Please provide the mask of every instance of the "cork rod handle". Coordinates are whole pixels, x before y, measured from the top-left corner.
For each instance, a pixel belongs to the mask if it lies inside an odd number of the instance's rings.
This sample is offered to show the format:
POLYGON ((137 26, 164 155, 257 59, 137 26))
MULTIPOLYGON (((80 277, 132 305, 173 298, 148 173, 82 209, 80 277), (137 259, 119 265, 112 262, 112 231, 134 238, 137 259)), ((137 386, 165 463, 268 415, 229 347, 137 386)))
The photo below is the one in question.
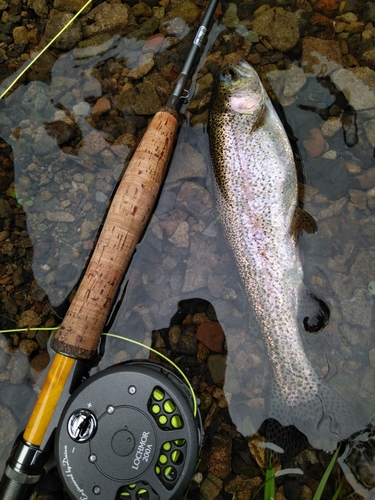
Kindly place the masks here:
POLYGON ((149 220, 163 180, 178 129, 178 116, 172 109, 162 108, 153 118, 134 154, 116 191, 96 246, 82 281, 61 325, 51 342, 51 347, 59 353, 78 359, 89 359, 95 354, 99 338, 122 279, 131 259, 136 246, 140 239, 149 220))

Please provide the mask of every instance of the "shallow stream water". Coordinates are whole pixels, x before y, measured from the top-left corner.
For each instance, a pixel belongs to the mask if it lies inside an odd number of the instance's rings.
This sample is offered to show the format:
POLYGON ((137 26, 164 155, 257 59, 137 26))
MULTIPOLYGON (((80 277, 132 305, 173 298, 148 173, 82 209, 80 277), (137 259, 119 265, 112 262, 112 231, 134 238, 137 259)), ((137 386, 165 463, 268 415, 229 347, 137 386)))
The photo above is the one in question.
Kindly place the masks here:
MULTIPOLYGON (((188 101, 182 108, 183 121, 172 160, 156 209, 129 268, 105 330, 152 346, 176 361, 191 381, 199 399, 206 432, 201 464, 187 497, 222 498, 253 498, 265 475, 261 460, 256 458, 256 433, 267 416, 271 370, 262 336, 241 285, 233 257, 223 235, 214 201, 207 129, 208 104, 214 73, 223 62, 244 57, 255 64, 269 93, 279 104, 297 159, 301 205, 317 221, 318 233, 300 236, 299 245, 307 287, 329 305, 331 314, 328 326, 318 334, 302 332, 303 345, 315 371, 370 423, 375 415, 375 349, 373 297, 375 293, 375 162, 374 158, 375 91, 372 76, 355 72, 365 66, 360 48, 375 48, 375 32, 368 22, 355 29, 353 16, 341 19, 332 14, 327 26, 314 23, 311 17, 315 4, 300 3, 289 8, 300 13, 301 38, 292 50, 276 50, 267 36, 259 38, 242 12, 235 28, 228 19, 229 6, 222 4, 223 21, 216 21, 190 87, 188 101), (220 323, 225 338, 212 350, 196 340, 203 325, 217 330, 220 323), (345 44, 356 35, 359 41, 345 44)), ((62 319, 92 249, 115 186, 146 126, 154 104, 163 105, 173 83, 171 72, 176 70, 186 49, 176 52, 177 40, 172 37, 157 49, 159 57, 168 54, 151 72, 133 80, 127 75, 144 64, 145 40, 116 35, 106 37, 99 47, 76 48, 61 55, 52 66, 50 80, 26 82, 4 98, 0 118, 3 163, 0 249, 2 254, 0 283, 3 301, 2 328, 56 326, 62 319), (102 96, 110 107, 101 113, 95 107, 102 96), (153 87, 156 96, 146 99, 153 87)), ((17 434, 22 431, 46 373, 49 360, 45 331, 5 334, 1 341, 1 472, 17 434)), ((302 468, 303 476, 291 475, 278 484, 279 499, 310 498, 331 456, 309 446, 285 465, 302 468)), ((364 473, 361 465, 364 453, 357 458, 356 471, 367 488, 355 480, 347 465, 336 469, 325 498, 331 498, 346 473, 358 496, 346 481, 339 498, 370 498, 374 487, 373 452, 369 450, 364 473)), ((147 350, 118 339, 106 338, 100 346, 103 356, 93 373, 119 362, 150 357, 147 350)), ((192 35, 186 24, 179 35, 187 47, 192 35)), ((339 9, 363 19, 364 13, 344 5, 339 9)), ((61 488, 52 489, 50 498, 62 498, 61 488)))

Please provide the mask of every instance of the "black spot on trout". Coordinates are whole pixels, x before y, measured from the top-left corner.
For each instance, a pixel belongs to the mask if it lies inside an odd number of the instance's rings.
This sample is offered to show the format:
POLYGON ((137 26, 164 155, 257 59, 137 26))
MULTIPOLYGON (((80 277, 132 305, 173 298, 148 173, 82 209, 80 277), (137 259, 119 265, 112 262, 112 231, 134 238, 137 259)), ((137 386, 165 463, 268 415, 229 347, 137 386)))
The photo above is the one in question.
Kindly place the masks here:
POLYGON ((305 354, 299 331, 304 325, 313 332, 316 325, 327 323, 329 311, 305 288, 295 232, 299 232, 304 221, 310 233, 315 231, 314 223, 309 216, 301 217, 297 208, 297 175, 292 152, 286 133, 256 72, 245 61, 236 65, 229 65, 221 71, 214 88, 210 116, 210 147, 214 173, 217 207, 227 240, 232 249, 248 300, 252 305, 267 346, 268 354, 273 366, 273 380, 269 416, 285 426, 294 425, 318 448, 333 450, 338 442, 365 427, 366 423, 351 406, 319 378, 305 354), (306 301, 312 304, 306 308, 306 301))

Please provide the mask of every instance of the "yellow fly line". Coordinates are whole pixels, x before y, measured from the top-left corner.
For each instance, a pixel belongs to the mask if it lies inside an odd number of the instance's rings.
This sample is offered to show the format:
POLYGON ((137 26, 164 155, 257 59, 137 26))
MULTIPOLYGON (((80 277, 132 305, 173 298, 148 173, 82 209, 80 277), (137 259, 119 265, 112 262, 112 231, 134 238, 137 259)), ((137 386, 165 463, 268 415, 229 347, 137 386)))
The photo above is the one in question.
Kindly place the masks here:
MULTIPOLYGON (((194 390, 189 380, 183 371, 168 357, 149 346, 133 339, 110 333, 102 333, 102 335, 119 339, 135 344, 152 352, 166 361, 173 366, 183 379, 188 387, 191 393, 193 401, 193 413, 195 417, 197 414, 197 402, 194 390)), ((53 362, 55 366, 51 373, 58 372, 63 375, 64 383, 75 360, 58 354, 57 353, 53 362)), ((45 397, 39 397, 38 401, 49 401, 50 405, 55 398, 52 390, 49 386, 53 387, 56 382, 55 379, 42 387, 46 392, 45 397)), ((37 331, 42 330, 51 331, 58 330, 59 326, 55 327, 47 328, 24 328, 5 330, 0 331, 0 334, 15 333, 30 331, 37 331)), ((39 419, 37 416, 43 413, 42 403, 39 408, 35 411, 35 415, 30 418, 27 430, 34 433, 39 419), (31 421, 33 421, 33 426, 29 425, 31 421), (34 427, 34 432, 32 431, 32 427, 34 427)), ((30 440, 33 444, 36 441, 30 440)), ((57 388, 57 393, 60 388, 57 388)))
POLYGON ((32 60, 25 67, 21 72, 0 96, 1 100, 5 95, 35 62, 58 38, 75 20, 86 8, 93 0, 88 0, 84 5, 68 22, 55 36, 35 57, 32 57, 32 60))

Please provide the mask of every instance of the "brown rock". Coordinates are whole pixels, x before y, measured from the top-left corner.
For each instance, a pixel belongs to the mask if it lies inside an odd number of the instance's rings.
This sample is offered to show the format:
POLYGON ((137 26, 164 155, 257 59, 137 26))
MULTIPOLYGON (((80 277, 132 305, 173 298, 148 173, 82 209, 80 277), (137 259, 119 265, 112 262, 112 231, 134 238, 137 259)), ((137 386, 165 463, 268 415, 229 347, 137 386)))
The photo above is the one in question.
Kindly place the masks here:
POLYGON ((241 474, 228 482, 225 487, 225 491, 234 495, 236 499, 240 500, 240 498, 248 499, 251 498, 251 493, 254 488, 259 488, 262 483, 262 478, 260 477, 249 478, 248 476, 241 474))
MULTIPOLYGON (((84 6, 86 2, 86 0, 54 0, 53 7, 58 10, 70 12, 74 14, 84 6)), ((90 4, 85 10, 84 12, 86 12, 90 10, 91 6, 90 4)))
POLYGON ((81 151, 87 151, 92 154, 96 154, 100 152, 108 145, 107 143, 101 134, 94 130, 88 134, 83 140, 83 145, 81 151))
POLYGON ((212 444, 208 461, 208 468, 209 472, 213 474, 219 478, 224 479, 230 474, 231 470, 232 441, 231 437, 226 437, 219 435, 215 435, 212 440, 212 444))
POLYGON ((199 341, 209 349, 213 351, 221 353, 223 349, 224 339, 224 332, 219 322, 213 321, 205 321, 198 325, 197 330, 196 336, 199 341))
POLYGON ((361 174, 357 176, 352 179, 352 183, 353 187, 358 187, 364 189, 370 189, 374 187, 375 185, 375 168, 371 168, 367 170, 366 170, 361 174))
POLYGON ((123 34, 127 26, 131 8, 127 5, 122 3, 110 4, 103 2, 96 7, 88 14, 82 18, 83 30, 83 34, 85 38, 104 33, 113 34, 123 34))
POLYGON ((27 310, 22 313, 21 313, 20 317, 18 321, 18 328, 30 328, 39 326, 41 324, 41 320, 39 316, 35 311, 31 310, 27 310))
POLYGON ((93 116, 99 116, 105 113, 111 109, 111 105, 109 100, 106 98, 102 97, 98 99, 98 100, 94 106, 92 113, 93 116))
POLYGON ((302 50, 302 56, 301 61, 306 73, 311 73, 322 76, 328 75, 342 66, 342 58, 339 41, 331 40, 327 40, 311 37, 306 37, 303 39, 302 50))
POLYGON ((25 339, 20 342, 20 349, 29 357, 35 350, 39 348, 39 347, 38 343, 32 340, 28 339, 25 339))
POLYGON ((322 132, 318 129, 311 129, 309 138, 303 141, 303 144, 309 157, 314 158, 320 155, 323 151, 325 145, 325 141, 322 132))
POLYGON ((336 15, 337 12, 339 8, 339 0, 318 0, 315 5, 315 9, 320 12, 324 15, 328 17, 332 17, 332 16, 336 15))

